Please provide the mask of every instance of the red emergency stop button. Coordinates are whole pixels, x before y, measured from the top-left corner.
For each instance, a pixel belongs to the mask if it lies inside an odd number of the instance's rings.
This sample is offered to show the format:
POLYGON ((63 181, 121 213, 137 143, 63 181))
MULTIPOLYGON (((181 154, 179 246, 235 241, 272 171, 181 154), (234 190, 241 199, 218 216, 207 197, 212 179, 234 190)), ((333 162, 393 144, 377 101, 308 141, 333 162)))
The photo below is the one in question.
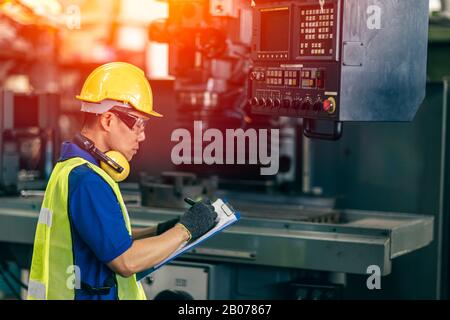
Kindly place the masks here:
POLYGON ((332 97, 329 98, 323 101, 323 110, 326 112, 331 114, 335 112, 336 110, 336 102, 334 98, 332 97))

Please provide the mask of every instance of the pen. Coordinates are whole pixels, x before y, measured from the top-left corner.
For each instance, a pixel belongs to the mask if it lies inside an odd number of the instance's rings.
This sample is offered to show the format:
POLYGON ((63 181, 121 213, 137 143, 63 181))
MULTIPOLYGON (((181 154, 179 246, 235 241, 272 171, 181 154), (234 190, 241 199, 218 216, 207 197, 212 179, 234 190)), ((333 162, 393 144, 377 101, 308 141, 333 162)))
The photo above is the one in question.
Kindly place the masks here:
POLYGON ((196 202, 190 198, 188 198, 188 197, 183 200, 188 204, 192 206, 196 204, 196 202))

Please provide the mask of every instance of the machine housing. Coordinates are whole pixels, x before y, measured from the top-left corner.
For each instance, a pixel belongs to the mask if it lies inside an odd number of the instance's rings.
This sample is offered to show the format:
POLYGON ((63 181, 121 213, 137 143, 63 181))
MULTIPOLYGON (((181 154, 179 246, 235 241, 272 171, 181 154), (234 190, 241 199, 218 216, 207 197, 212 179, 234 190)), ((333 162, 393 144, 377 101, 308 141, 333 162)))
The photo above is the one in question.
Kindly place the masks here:
POLYGON ((248 97, 253 113, 277 116, 298 117, 308 119, 338 121, 412 121, 425 96, 428 28, 428 1, 416 0, 407 1, 345 0, 324 0, 323 8, 318 0, 297 1, 258 1, 254 11, 252 53, 254 64, 249 77, 248 97))

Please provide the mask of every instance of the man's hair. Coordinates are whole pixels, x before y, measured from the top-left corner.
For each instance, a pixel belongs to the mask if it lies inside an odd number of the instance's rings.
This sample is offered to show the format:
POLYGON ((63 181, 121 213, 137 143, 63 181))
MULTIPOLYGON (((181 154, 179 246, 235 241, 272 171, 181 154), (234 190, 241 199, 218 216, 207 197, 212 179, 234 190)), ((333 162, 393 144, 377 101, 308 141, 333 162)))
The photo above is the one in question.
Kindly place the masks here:
POLYGON ((99 115, 93 113, 83 112, 83 118, 82 127, 85 128, 90 128, 94 127, 94 126, 98 120, 98 117, 99 115))

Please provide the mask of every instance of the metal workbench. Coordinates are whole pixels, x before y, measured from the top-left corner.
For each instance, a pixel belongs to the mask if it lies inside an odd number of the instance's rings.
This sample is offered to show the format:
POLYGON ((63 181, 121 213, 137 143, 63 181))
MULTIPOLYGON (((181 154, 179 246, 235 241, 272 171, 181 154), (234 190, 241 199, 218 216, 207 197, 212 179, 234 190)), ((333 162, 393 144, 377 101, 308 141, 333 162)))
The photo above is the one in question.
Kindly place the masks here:
MULTIPOLYGON (((387 213, 347 210, 339 211, 341 222, 337 224, 317 223, 279 219, 257 218, 241 210, 242 219, 236 224, 184 255, 183 259, 210 261, 316 270, 357 274, 366 274, 368 266, 375 265, 379 266, 383 275, 388 275, 391 271, 392 259, 428 245, 433 239, 433 217, 412 214, 387 213)), ((32 245, 42 197, 31 197, 27 198, 0 198, 0 242, 15 244, 32 245)), ((140 227, 153 225, 181 214, 182 210, 155 208, 129 205, 128 209, 133 226, 140 227)), ((278 205, 275 210, 282 212, 288 209, 278 205)))

